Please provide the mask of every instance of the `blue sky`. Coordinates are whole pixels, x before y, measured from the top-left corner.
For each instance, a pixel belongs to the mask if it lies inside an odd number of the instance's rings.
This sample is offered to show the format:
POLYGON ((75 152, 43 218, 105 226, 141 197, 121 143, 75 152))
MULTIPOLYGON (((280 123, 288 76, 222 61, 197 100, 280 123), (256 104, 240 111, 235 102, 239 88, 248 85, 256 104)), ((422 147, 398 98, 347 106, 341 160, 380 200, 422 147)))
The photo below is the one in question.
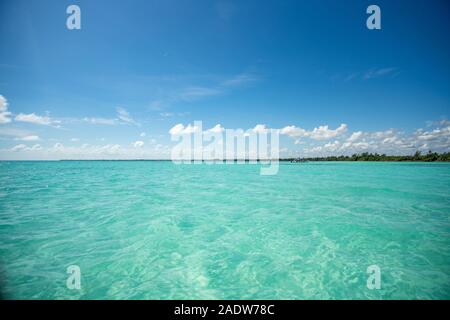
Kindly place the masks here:
POLYGON ((83 158, 121 158, 124 154, 147 158, 166 158, 171 145, 169 130, 177 124, 186 125, 200 119, 206 129, 219 124, 225 128, 253 128, 258 125, 280 129, 282 134, 281 146, 286 155, 342 154, 368 151, 404 154, 422 150, 448 151, 450 147, 450 126, 447 120, 450 100, 450 45, 448 39, 450 8, 447 1, 374 1, 290 1, 119 1, 5 0, 0 3, 0 159, 83 158), (381 9, 382 30, 367 30, 366 7, 376 3, 381 9), (81 8, 81 30, 68 30, 66 8, 74 3, 81 8))

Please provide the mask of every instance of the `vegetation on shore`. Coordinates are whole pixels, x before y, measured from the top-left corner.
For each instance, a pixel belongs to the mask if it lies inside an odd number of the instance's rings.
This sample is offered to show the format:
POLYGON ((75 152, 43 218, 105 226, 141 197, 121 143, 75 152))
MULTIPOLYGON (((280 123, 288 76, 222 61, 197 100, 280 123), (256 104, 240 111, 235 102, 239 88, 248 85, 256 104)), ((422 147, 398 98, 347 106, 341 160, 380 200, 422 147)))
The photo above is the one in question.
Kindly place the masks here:
POLYGON ((304 158, 300 158, 282 159, 284 160, 293 162, 316 161, 390 161, 399 162, 403 161, 428 162, 450 162, 450 152, 442 153, 438 153, 430 151, 426 154, 422 154, 419 150, 413 155, 403 155, 399 156, 382 154, 374 153, 374 154, 365 152, 360 154, 354 154, 350 156, 343 156, 345 155, 338 156, 316 157, 304 158))

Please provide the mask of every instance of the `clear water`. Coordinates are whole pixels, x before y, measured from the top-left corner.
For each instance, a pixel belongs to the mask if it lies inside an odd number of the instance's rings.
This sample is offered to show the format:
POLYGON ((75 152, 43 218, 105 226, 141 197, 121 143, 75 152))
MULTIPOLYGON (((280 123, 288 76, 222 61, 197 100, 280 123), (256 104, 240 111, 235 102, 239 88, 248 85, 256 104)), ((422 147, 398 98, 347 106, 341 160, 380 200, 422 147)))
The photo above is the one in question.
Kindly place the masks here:
POLYGON ((175 165, 170 162, 120 161, 75 161, 71 162, 0 162, 0 269, 2 294, 4 298, 36 299, 338 299, 450 299, 450 165, 442 163, 326 163, 282 164, 277 176, 259 176, 259 165, 175 165), (69 290, 66 286, 68 265, 78 265, 81 269, 81 290, 69 290), (381 290, 367 289, 367 267, 374 264, 381 268, 381 290))

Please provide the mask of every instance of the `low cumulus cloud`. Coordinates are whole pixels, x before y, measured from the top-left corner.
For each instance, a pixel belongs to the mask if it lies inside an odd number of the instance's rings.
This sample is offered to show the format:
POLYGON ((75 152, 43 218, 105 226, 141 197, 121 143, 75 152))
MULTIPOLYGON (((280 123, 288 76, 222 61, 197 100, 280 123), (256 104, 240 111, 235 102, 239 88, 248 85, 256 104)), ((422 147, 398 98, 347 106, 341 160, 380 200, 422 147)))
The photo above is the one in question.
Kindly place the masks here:
POLYGON ((330 129, 328 125, 322 125, 313 129, 309 131, 303 128, 297 127, 293 125, 287 126, 281 129, 280 128, 280 133, 294 138, 310 138, 316 140, 325 140, 333 138, 339 136, 347 131, 347 124, 341 124, 338 128, 334 129, 330 129))
POLYGON ((11 112, 8 111, 8 103, 6 98, 2 95, 0 95, 0 124, 4 124, 12 122, 11 121, 11 112))
POLYGON ((192 134, 193 133, 199 132, 200 128, 197 126, 189 124, 185 127, 183 124, 179 123, 174 126, 169 130, 169 134, 172 135, 192 134))
MULTIPOLYGON (((186 126, 180 123, 173 126, 169 131, 169 135, 177 135, 197 133, 200 132, 201 128, 195 124, 193 125, 189 124, 186 126)), ((246 130, 258 134, 268 133, 271 129, 264 124, 258 124, 253 128, 246 130)), ((225 129, 221 124, 217 124, 211 128, 204 130, 203 133, 224 133, 225 129)))
POLYGON ((25 143, 21 143, 7 149, 0 149, 0 159, 37 159, 48 160, 71 159, 87 160, 91 159, 95 160, 108 159, 168 159, 170 155, 170 147, 159 144, 146 148, 137 141, 128 147, 117 144, 94 145, 88 144, 84 144, 80 146, 67 146, 60 142, 53 144, 52 146, 44 147, 39 144, 29 145, 25 143))
POLYGON ((40 140, 39 136, 35 135, 27 135, 29 136, 25 136, 17 138, 14 140, 29 141, 36 141, 40 140))
MULTIPOLYGON (((287 148, 289 154, 300 156, 312 156, 339 155, 365 152, 393 154, 399 155, 406 154, 411 154, 418 150, 424 151, 448 152, 450 148, 450 121, 444 120, 434 123, 434 127, 429 127, 426 129, 418 129, 412 133, 407 133, 394 129, 370 132, 360 131, 349 132, 348 125, 344 123, 334 128, 327 125, 323 125, 310 129, 303 128, 295 125, 290 125, 279 129, 271 128, 263 124, 258 124, 254 127, 246 131, 259 134, 267 133, 272 130, 272 131, 293 139, 293 146, 299 146, 295 148, 287 148)), ((190 134, 202 130, 198 126, 189 124, 186 126, 180 123, 172 127, 168 132, 172 135, 190 134)), ((219 123, 211 128, 202 132, 204 133, 221 133, 226 130, 219 123)))
POLYGON ((15 121, 22 122, 30 123, 40 125, 50 125, 59 126, 60 122, 62 121, 52 119, 48 116, 40 116, 34 113, 28 114, 20 113, 15 117, 15 121))
POLYGON ((357 131, 352 133, 346 138, 321 145, 310 145, 301 151, 304 155, 319 156, 348 154, 366 152, 385 154, 402 155, 411 154, 417 151, 427 152, 429 150, 437 152, 450 152, 450 124, 447 120, 443 120, 434 124, 435 127, 427 129, 420 128, 411 133, 407 133, 393 129, 390 129, 382 131, 370 132, 357 131))

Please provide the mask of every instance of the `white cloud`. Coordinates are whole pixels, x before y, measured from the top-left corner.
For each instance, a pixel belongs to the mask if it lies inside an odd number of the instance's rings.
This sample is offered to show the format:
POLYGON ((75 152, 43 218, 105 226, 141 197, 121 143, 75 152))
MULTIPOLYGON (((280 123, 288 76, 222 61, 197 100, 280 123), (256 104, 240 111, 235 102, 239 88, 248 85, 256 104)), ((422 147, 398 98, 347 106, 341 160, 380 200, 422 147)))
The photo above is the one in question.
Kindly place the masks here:
POLYGON ((85 117, 83 120, 83 121, 88 122, 92 124, 109 125, 116 125, 117 123, 117 119, 99 118, 94 117, 92 118, 85 117))
POLYGON ((436 127, 426 130, 421 128, 412 133, 407 133, 391 129, 383 131, 369 132, 361 132, 363 131, 353 132, 344 142, 336 140, 332 143, 317 146, 311 146, 304 148, 302 152, 309 156, 320 156, 350 154, 364 152, 369 152, 382 154, 401 155, 413 154, 416 150, 420 150, 424 152, 431 150, 437 152, 450 152, 450 124, 445 121, 436 122, 428 123, 428 127, 432 125, 436 127))
POLYGON ((340 142, 336 140, 332 144, 331 142, 324 145, 324 148, 332 151, 336 151, 340 146, 340 142))
POLYGON ((358 143, 354 143, 351 145, 355 148, 360 149, 367 149, 369 146, 370 145, 366 142, 356 142, 358 143))
POLYGON ((97 149, 97 150, 93 152, 97 152, 105 154, 115 154, 119 152, 121 148, 121 146, 117 144, 110 144, 106 145, 97 147, 93 146, 94 150, 97 149))
POLYGON ((132 118, 127 110, 121 107, 117 107, 116 110, 118 115, 118 119, 126 123, 137 125, 139 124, 133 119, 132 118))
POLYGON ((176 135, 181 134, 184 129, 184 125, 180 123, 181 124, 177 124, 170 129, 169 132, 172 135, 176 135))
POLYGON ((366 80, 383 76, 393 74, 396 70, 397 72, 397 68, 388 67, 388 68, 371 69, 364 74, 363 79, 367 79, 366 80))
POLYGON ((343 150, 351 148, 353 144, 354 143, 350 142, 346 141, 348 142, 344 142, 341 147, 341 150, 343 150))
POLYGON ((19 113, 15 118, 15 120, 20 122, 24 122, 41 125, 52 125, 56 124, 56 125, 60 123, 60 121, 56 120, 52 120, 50 117, 46 116, 41 116, 37 115, 34 113, 29 114, 19 113))
POLYGON ((297 127, 293 125, 289 126, 287 126, 281 129, 280 133, 292 137, 304 137, 308 135, 308 133, 305 129, 297 127))
POLYGON ((20 144, 12 148, 0 150, 0 159, 11 160, 48 160, 71 159, 136 159, 170 159, 170 146, 164 145, 158 145, 146 148, 136 148, 132 145, 127 148, 117 144, 96 145, 84 144, 81 146, 65 146, 61 143, 57 143, 52 146, 45 148, 37 144, 29 148, 24 144, 20 144))
POLYGON ((342 123, 339 127, 333 130, 329 129, 328 125, 325 125, 314 128, 312 131, 308 131, 302 128, 293 125, 287 126, 281 129, 280 133, 288 136, 293 138, 297 138, 299 144, 300 140, 298 138, 307 137, 316 140, 325 140, 333 138, 347 131, 347 125, 342 123))
POLYGON ((187 134, 191 134, 194 133, 199 132, 199 127, 190 125, 189 123, 188 125, 183 131, 183 133, 187 134))
POLYGON ((328 128, 328 125, 320 126, 318 128, 314 128, 312 132, 309 133, 309 137, 316 140, 324 140, 328 139, 333 138, 343 133, 347 130, 347 125, 345 124, 341 124, 337 129, 333 130, 328 128))
POLYGON ((263 134, 268 132, 269 130, 266 126, 265 124, 257 124, 252 130, 254 133, 259 134, 263 134))
MULTIPOLYGON (((302 152, 309 155, 336 155, 349 154, 361 152, 367 152, 393 154, 410 154, 417 150, 422 150, 429 149, 439 152, 448 152, 450 149, 450 124, 445 121, 433 122, 437 127, 426 130, 422 129, 417 130, 412 134, 408 134, 394 129, 390 129, 382 131, 370 132, 358 131, 345 134, 348 130, 347 124, 343 124, 333 129, 326 125, 319 126, 309 131, 305 129, 291 125, 280 129, 276 129, 279 133, 294 138, 294 144, 300 146, 291 152, 302 152), (330 139, 334 139, 330 142, 325 142, 330 139)), ((198 132, 198 128, 189 124, 186 128, 183 124, 177 124, 169 130, 170 134, 181 134, 198 132)), ((263 124, 258 124, 252 129, 250 129, 246 132, 265 133, 272 129, 263 124)), ((224 128, 219 124, 203 132, 223 132, 224 128)))
POLYGON ((445 126, 446 127, 437 128, 431 131, 417 130, 416 135, 417 139, 426 141, 450 138, 450 124, 446 124, 446 122, 443 122, 445 126))
POLYGON ((11 121, 11 117, 10 119, 11 112, 8 111, 8 104, 7 100, 4 96, 0 95, 0 124, 4 124, 12 122, 11 121))
POLYGON ((212 128, 209 129, 205 132, 216 133, 222 133, 225 129, 219 124, 216 125, 212 128))
POLYGON ((389 137, 382 140, 382 143, 385 144, 390 144, 394 143, 398 141, 398 138, 394 136, 395 137, 389 137))
POLYGON ((17 145, 11 148, 11 151, 15 152, 23 150, 27 148, 28 147, 24 144, 20 144, 18 145, 17 145))
POLYGON ((140 135, 140 137, 145 137, 146 135, 146 133, 145 132, 141 132, 140 135))
POLYGON ((18 138, 14 139, 16 140, 27 141, 36 141, 40 140, 39 136, 35 135, 27 135, 29 136, 25 136, 18 138))
POLYGON ((362 131, 356 131, 358 132, 353 132, 351 136, 346 140, 349 142, 354 142, 361 138, 361 137, 363 133, 362 131))
POLYGON ((194 133, 199 132, 199 127, 197 126, 193 126, 190 124, 188 124, 185 128, 183 124, 177 124, 169 130, 169 132, 171 135, 190 134, 194 133))
POLYGON ((31 147, 26 146, 25 144, 20 144, 15 146, 10 149, 9 150, 9 151, 14 152, 31 151, 39 151, 43 149, 41 145, 40 144, 36 144, 31 147))
POLYGON ((388 129, 390 130, 382 131, 378 131, 371 134, 371 137, 377 139, 383 139, 389 137, 391 137, 395 135, 395 131, 392 129, 388 129))
MULTIPOLYGON (((292 156, 318 156, 350 154, 364 152, 371 152, 391 154, 411 154, 418 150, 426 151, 448 152, 450 148, 450 123, 443 120, 428 125, 425 129, 421 129, 408 133, 394 129, 373 132, 359 131, 347 133, 347 125, 343 124, 333 129, 326 125, 319 126, 309 131, 294 125, 287 126, 281 129, 273 129, 284 135, 294 138, 291 145, 293 149, 285 151, 292 156)), ((19 144, 9 149, 0 149, 0 159, 19 159, 24 158, 33 159, 107 159, 170 158, 170 146, 157 145, 156 140, 149 142, 143 139, 138 140, 124 147, 117 144, 110 144, 97 146, 88 144, 67 146, 57 143, 52 147, 43 147, 39 145, 28 147, 24 144, 19 144)), ((16 129, 9 126, 2 126, 0 130, 0 138, 9 140, 26 141, 37 141, 40 137, 35 133, 16 129)), ((178 123, 169 130, 170 135, 195 133, 199 133, 201 125, 185 125, 178 123)), ((246 132, 265 133, 272 129, 263 124, 258 124, 253 128, 246 132)), ((222 133, 225 129, 221 124, 217 124, 211 128, 207 129, 202 133, 222 133)), ((117 125, 123 120, 115 119, 117 125)), ((78 141, 78 138, 73 138, 69 141, 78 141)), ((143 132, 139 136, 149 136, 143 132)))
POLYGON ((38 151, 43 149, 41 145, 40 144, 36 144, 32 146, 30 150, 33 151, 38 151))
POLYGON ((2 95, 0 95, 0 112, 3 112, 7 111, 8 104, 6 98, 2 95))
POLYGON ((84 122, 88 122, 92 124, 99 125, 110 125, 127 124, 131 124, 139 126, 140 124, 133 119, 127 110, 121 107, 117 107, 116 110, 117 114, 117 118, 113 118, 93 117, 86 117, 82 119, 84 122))
POLYGON ((70 141, 74 142, 78 142, 81 140, 78 138, 71 138, 70 141))
MULTIPOLYGON (((193 125, 189 124, 185 127, 183 124, 179 123, 171 128, 168 132, 172 135, 189 134, 196 133, 200 132, 200 127, 193 125)), ((268 133, 270 129, 266 125, 262 124, 258 124, 253 128, 248 130, 250 131, 257 134, 268 133)), ((215 126, 211 128, 204 131, 202 132, 205 133, 221 133, 225 131, 225 128, 220 124, 216 124, 215 126)), ((243 135, 248 136, 248 131, 247 133, 243 135)))
POLYGON ((322 151, 322 146, 317 146, 315 147, 309 148, 305 148, 304 152, 305 151, 307 153, 313 153, 311 154, 317 153, 322 151))

